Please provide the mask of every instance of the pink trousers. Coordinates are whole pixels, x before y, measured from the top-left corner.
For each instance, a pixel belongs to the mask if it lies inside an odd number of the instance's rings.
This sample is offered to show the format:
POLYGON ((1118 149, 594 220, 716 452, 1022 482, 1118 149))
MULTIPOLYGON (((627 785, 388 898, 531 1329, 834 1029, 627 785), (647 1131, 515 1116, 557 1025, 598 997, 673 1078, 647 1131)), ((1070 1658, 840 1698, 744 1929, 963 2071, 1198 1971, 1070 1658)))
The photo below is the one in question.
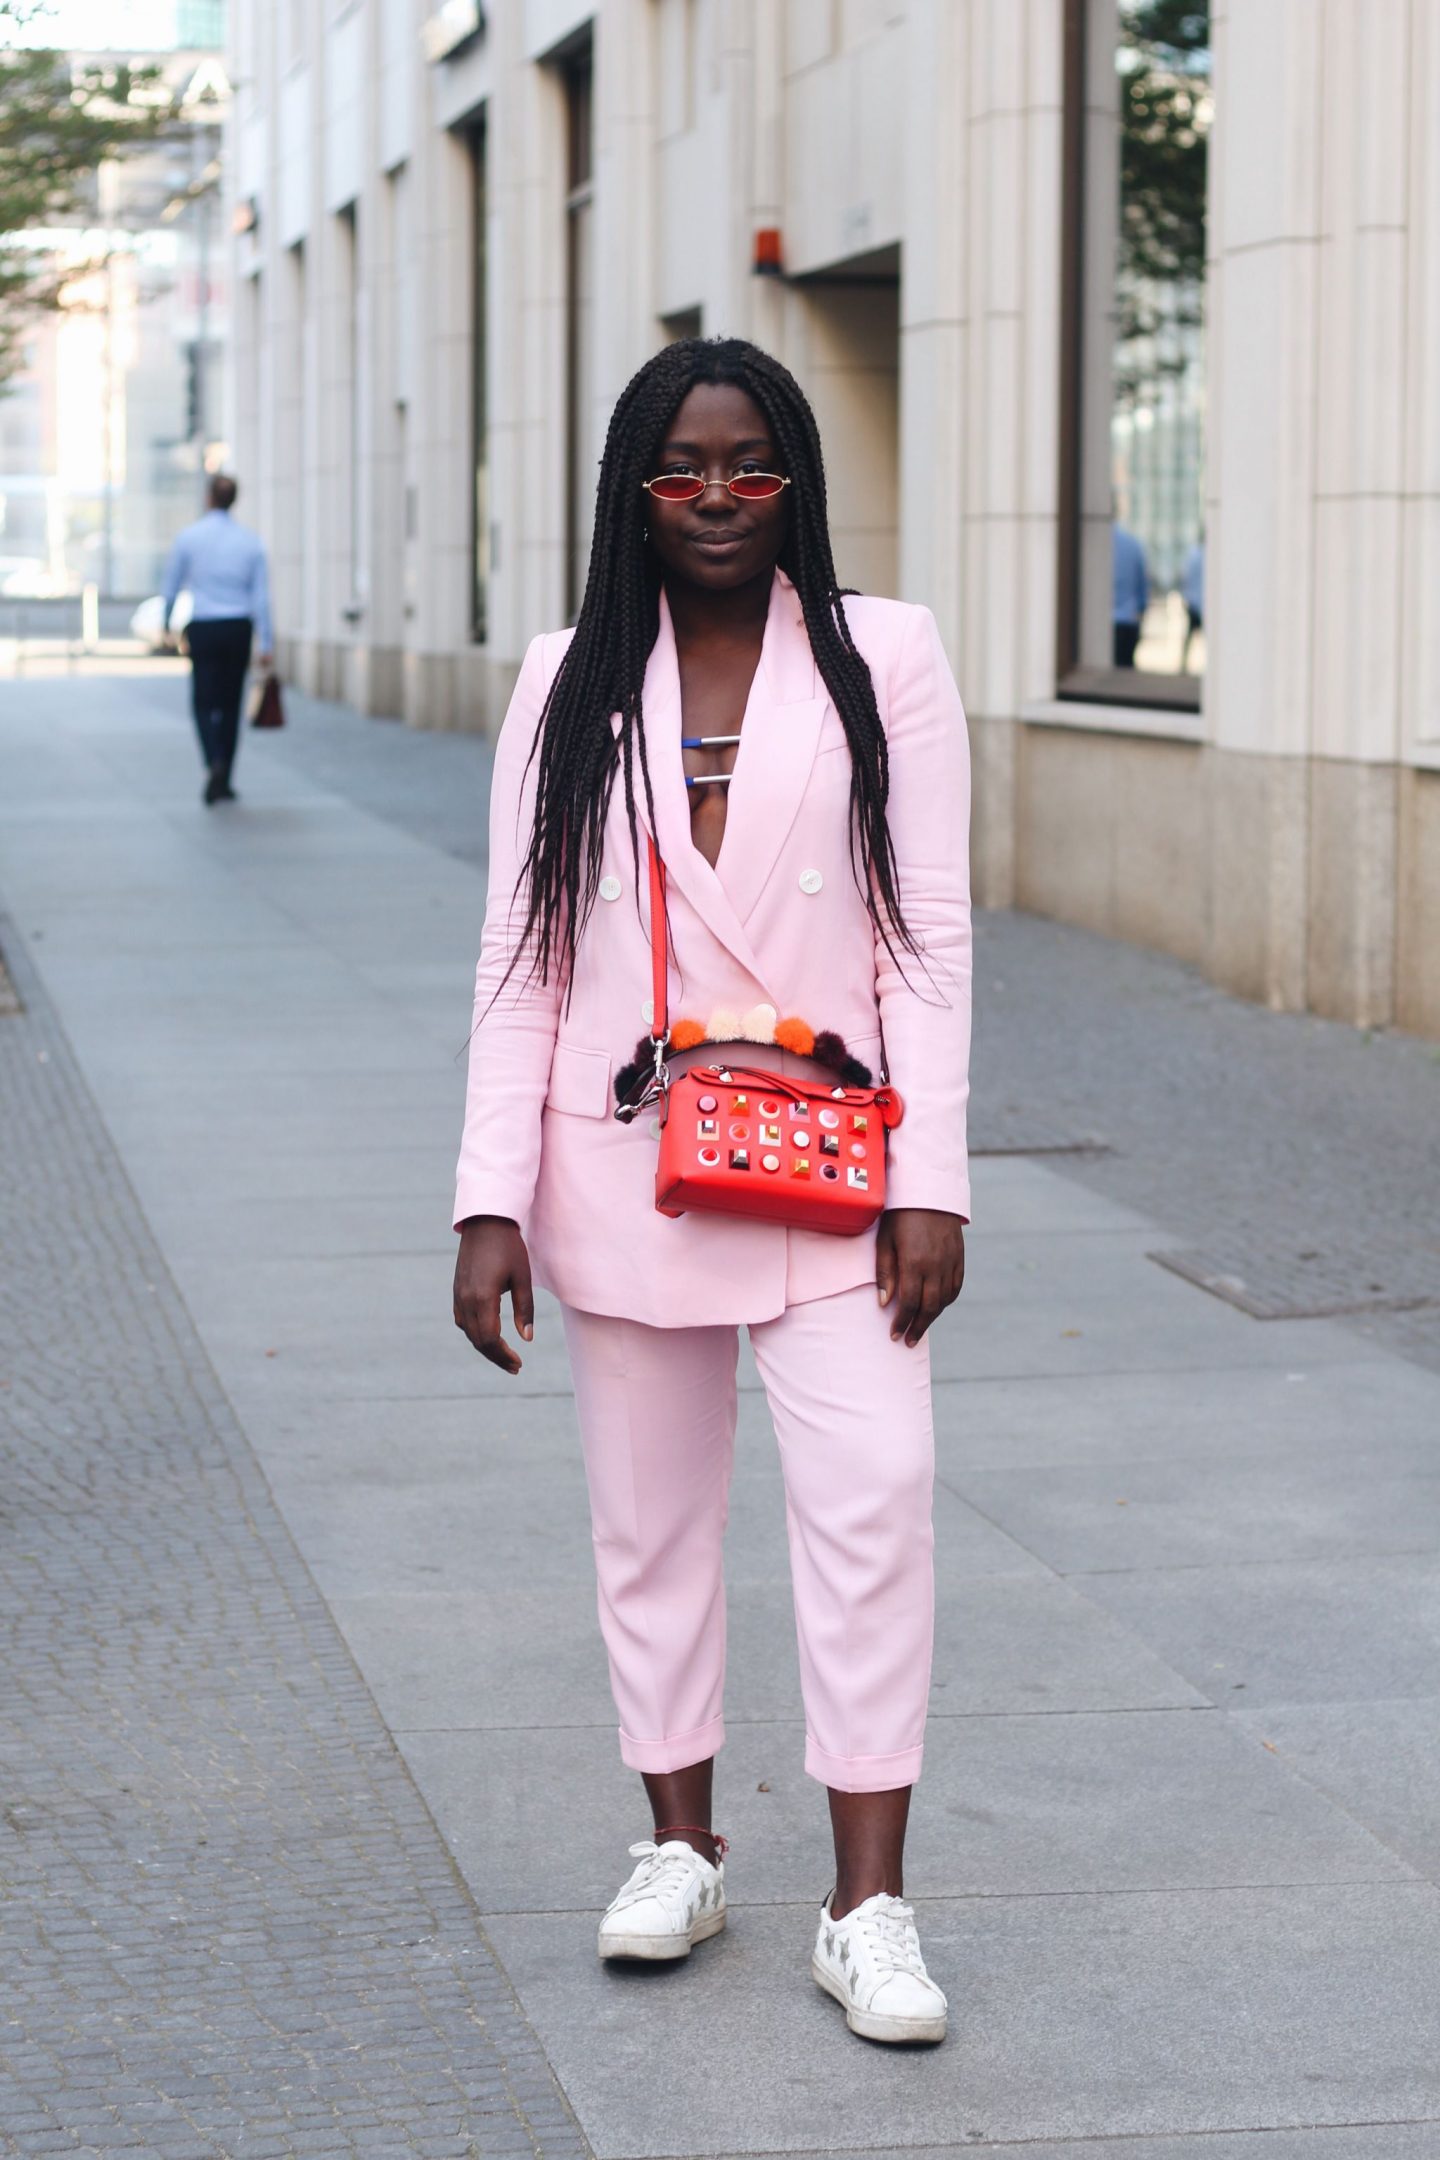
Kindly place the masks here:
MULTIPOLYGON (((911 1785, 920 1771, 933 1641, 933 1438, 928 1341, 912 1349, 893 1342, 873 1284, 792 1307, 749 1332, 780 1447, 807 1734, 805 1768, 825 1785, 851 1793, 911 1785)), ((590 1494, 600 1611, 625 1762, 640 1771, 667 1772, 705 1760, 724 1743, 725 1600, 722 1557, 737 1410, 738 1329, 734 1325, 663 1329, 565 1307, 564 1316, 590 1494)))

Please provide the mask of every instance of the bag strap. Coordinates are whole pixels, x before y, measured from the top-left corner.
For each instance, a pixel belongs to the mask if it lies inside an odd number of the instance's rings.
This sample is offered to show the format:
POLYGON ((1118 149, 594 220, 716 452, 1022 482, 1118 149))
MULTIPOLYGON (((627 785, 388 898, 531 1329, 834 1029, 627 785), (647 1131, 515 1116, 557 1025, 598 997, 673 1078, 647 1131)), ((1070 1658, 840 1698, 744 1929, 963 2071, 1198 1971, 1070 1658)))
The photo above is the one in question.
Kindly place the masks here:
POLYGON ((665 869, 653 839, 647 835, 649 865, 652 965, 652 1019, 650 1032, 652 1044, 663 1045, 668 1037, 668 995, 667 962, 668 921, 666 903, 665 869))

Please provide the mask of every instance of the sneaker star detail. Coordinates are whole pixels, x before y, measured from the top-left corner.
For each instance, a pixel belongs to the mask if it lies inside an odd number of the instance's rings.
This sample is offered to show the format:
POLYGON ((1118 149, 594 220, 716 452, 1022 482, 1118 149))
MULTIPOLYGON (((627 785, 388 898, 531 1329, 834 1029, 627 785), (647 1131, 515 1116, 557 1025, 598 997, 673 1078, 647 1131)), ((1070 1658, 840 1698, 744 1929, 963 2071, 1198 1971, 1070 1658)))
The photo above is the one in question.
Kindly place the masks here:
POLYGON ((844 2006, 850 2031, 880 2042, 939 2042, 946 2036, 947 2004, 945 1995, 928 1974, 920 1948, 912 1907, 902 1899, 881 1891, 838 1920, 831 1917, 828 1897, 822 1911, 812 1963, 812 1976, 822 1988, 844 2006))
POLYGON ((598 1951, 601 1959, 624 1958, 657 1961, 685 1958, 695 1944, 720 1932, 726 1924, 723 1859, 714 1866, 684 1840, 668 1840, 660 1845, 648 1840, 630 1845, 629 1852, 639 1863, 604 1915, 599 1928, 598 1951))

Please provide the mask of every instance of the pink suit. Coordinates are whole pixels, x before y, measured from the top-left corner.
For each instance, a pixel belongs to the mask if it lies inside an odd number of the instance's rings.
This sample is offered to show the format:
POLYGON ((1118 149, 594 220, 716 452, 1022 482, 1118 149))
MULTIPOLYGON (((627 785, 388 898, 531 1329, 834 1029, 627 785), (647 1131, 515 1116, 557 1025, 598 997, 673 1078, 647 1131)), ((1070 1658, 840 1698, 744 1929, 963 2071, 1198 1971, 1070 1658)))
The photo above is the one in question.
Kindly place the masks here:
MULTIPOLYGON (((611 1078, 647 1027, 650 959, 641 786, 639 892, 620 782, 610 803, 599 897, 582 936, 571 998, 533 979, 523 958, 502 988, 521 918, 513 903, 532 810, 534 729, 570 633, 531 642, 497 747, 492 788, 489 881, 454 1220, 495 1214, 522 1225, 537 1280, 563 1301, 592 1499, 601 1608, 627 1759, 641 1768, 676 1768, 714 1750, 724 1652, 719 1540, 734 1402, 723 1378, 738 1323, 751 1326, 785 1461, 811 1770, 851 1791, 911 1782, 918 1767, 930 1658, 930 1434, 927 1351, 892 1345, 874 1294, 874 1241, 697 1214, 671 1221, 654 1210, 655 1139, 648 1120, 617 1124, 611 1078), (611 1501, 642 1477, 657 1504, 625 1527, 611 1501), (848 1379, 842 1399, 823 1384, 842 1340, 848 1379), (703 1524, 684 1527, 703 1493, 703 1524)), ((929 609, 874 598, 847 598, 846 619, 871 675, 890 755, 889 819, 902 905, 922 958, 895 960, 873 931, 850 864, 849 746, 812 654, 795 588, 777 569, 760 660, 748 700, 717 866, 694 849, 682 769, 679 662, 666 601, 645 679, 644 720, 658 843, 669 877, 671 1018, 768 1005, 838 1033, 878 1077, 883 1062, 907 1109, 890 1142, 887 1205, 970 1215, 966 1130, 970 1030, 969 749, 961 702, 929 609)), ((767 1046, 761 1059, 813 1079, 816 1066, 767 1046)))

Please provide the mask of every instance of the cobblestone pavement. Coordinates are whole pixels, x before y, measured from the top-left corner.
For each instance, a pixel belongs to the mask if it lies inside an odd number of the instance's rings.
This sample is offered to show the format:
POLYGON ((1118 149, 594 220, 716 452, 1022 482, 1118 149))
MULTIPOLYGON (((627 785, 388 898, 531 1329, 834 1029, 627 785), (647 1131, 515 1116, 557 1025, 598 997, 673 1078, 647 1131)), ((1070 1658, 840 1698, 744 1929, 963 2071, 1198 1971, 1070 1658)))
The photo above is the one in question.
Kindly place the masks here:
POLYGON ((124 2151, 176 2160, 317 2160, 580 2154, 588 2150, 483 1933, 472 1901, 274 1504, 268 1486, 218 1387, 18 939, 5 941, 26 1011, 0 1019, 0 1667, 0 1887, 0 2154, 18 2156, 124 2151))
MULTIPOLYGON (((1308 1015, 1277 1014, 1219 991, 1196 970, 1163 956, 1019 912, 984 911, 978 915, 973 1139, 976 1151, 1060 1149, 1067 1175, 1168 1225, 1180 1271, 1260 1318, 1352 1312, 1358 1332, 1440 1370, 1440 1046, 1390 1031, 1364 1031, 1308 1015)), ((359 720, 345 708, 294 698, 297 725, 279 752, 325 785, 465 860, 482 861, 489 750, 472 737, 418 737, 394 722, 359 720)))

